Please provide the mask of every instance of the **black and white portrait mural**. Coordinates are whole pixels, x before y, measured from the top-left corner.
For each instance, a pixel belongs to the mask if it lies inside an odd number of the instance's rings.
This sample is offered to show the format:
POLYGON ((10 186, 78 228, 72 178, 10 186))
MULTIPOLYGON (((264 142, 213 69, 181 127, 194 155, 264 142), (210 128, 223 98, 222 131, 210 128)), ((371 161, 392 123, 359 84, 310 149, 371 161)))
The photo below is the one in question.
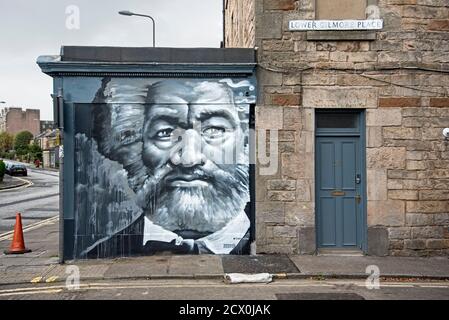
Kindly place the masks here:
POLYGON ((196 254, 249 254, 251 216, 250 209, 250 172, 249 157, 250 105, 255 103, 255 85, 248 80, 236 79, 170 79, 104 78, 92 104, 75 104, 76 129, 75 142, 75 254, 77 258, 123 256, 138 254, 153 254, 161 252, 196 254))

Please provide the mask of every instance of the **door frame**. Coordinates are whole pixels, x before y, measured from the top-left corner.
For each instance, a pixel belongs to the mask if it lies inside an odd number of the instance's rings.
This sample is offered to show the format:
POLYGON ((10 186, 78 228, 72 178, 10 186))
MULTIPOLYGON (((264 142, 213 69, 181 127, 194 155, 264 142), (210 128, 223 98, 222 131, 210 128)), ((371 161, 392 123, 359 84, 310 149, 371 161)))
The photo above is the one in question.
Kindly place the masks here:
POLYGON ((360 172, 362 181, 361 186, 361 195, 362 199, 361 204, 362 216, 361 229, 361 250, 365 255, 367 252, 367 234, 368 230, 367 221, 367 180, 366 157, 366 113, 365 109, 315 109, 315 121, 314 125, 315 133, 314 143, 315 147, 315 170, 314 174, 315 182, 315 230, 316 244, 317 251, 320 249, 319 244, 319 226, 317 198, 319 193, 319 186, 317 178, 318 174, 318 164, 316 163, 318 150, 317 145, 318 137, 359 137, 360 145, 360 157, 361 165, 360 172), (329 129, 317 129, 317 121, 319 113, 331 113, 340 114, 344 113, 349 114, 358 114, 358 129, 341 128, 329 129))

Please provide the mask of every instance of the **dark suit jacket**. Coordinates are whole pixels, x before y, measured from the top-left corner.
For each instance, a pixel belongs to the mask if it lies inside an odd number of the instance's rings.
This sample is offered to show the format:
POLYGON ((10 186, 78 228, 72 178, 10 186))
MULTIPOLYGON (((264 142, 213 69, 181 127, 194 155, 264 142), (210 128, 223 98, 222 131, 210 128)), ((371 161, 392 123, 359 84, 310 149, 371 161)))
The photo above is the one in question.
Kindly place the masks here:
MULTIPOLYGON (((99 244, 87 253, 87 258, 100 258, 123 257, 137 255, 151 255, 159 253, 186 254, 199 254, 200 252, 203 254, 214 254, 211 251, 203 247, 199 248, 195 243, 194 249, 186 245, 175 245, 173 240, 171 243, 156 241, 149 241, 143 246, 144 215, 134 223, 121 232, 113 236, 107 240, 99 244)), ((245 254, 249 254, 250 248, 250 231, 248 230, 246 234, 234 249, 229 253, 234 255, 245 254)))

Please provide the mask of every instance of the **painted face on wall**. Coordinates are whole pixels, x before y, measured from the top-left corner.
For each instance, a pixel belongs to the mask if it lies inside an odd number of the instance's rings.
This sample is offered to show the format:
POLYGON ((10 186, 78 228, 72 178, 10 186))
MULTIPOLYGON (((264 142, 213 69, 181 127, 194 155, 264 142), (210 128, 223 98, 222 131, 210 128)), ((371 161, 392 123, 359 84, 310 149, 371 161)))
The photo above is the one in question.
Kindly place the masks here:
POLYGON ((147 105, 144 116, 142 156, 143 162, 148 171, 148 177, 142 189, 137 193, 144 197, 145 215, 156 224, 182 235, 187 232, 191 235, 196 233, 200 236, 217 231, 222 228, 234 217, 243 211, 249 199, 248 187, 249 183, 248 160, 245 144, 247 133, 244 129, 248 119, 248 110, 242 111, 233 104, 233 92, 223 84, 215 82, 185 82, 167 80, 153 85, 148 92, 147 105))

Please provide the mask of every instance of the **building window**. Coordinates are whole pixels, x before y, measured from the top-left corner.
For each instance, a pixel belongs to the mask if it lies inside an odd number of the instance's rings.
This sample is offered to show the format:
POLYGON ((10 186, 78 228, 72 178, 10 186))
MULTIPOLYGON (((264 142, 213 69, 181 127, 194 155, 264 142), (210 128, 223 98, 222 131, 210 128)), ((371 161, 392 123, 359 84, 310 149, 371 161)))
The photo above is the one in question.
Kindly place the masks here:
POLYGON ((366 8, 368 4, 369 0, 316 0, 316 19, 321 20, 329 20, 352 19, 366 19, 366 8))
POLYGON ((318 112, 316 121, 318 130, 319 129, 343 128, 358 129, 358 115, 355 113, 346 113, 340 112, 336 113, 326 112, 318 112))

